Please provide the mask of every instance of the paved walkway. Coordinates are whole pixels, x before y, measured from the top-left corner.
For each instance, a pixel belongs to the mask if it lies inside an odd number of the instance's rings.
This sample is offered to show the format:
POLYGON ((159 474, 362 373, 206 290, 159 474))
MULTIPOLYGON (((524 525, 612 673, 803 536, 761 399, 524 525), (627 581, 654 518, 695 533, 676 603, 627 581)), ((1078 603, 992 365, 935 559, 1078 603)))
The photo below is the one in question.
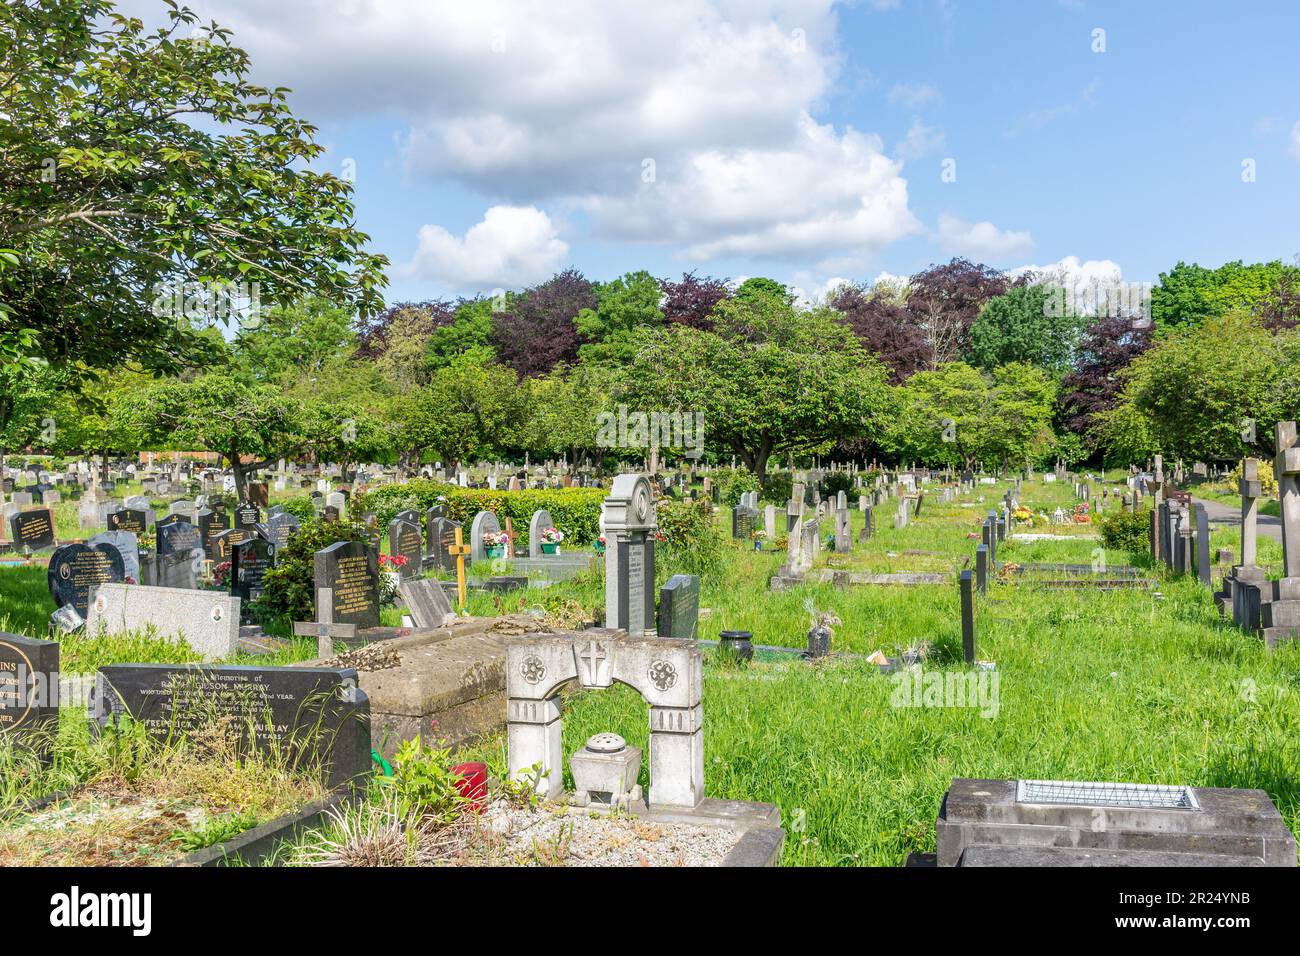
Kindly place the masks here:
MULTIPOLYGON (((1193 497, 1192 500, 1204 506, 1212 523, 1225 523, 1240 524, 1240 507, 1226 504, 1216 501, 1193 497)), ((1257 534, 1281 543, 1281 521, 1279 517, 1259 514, 1257 518, 1257 534)))

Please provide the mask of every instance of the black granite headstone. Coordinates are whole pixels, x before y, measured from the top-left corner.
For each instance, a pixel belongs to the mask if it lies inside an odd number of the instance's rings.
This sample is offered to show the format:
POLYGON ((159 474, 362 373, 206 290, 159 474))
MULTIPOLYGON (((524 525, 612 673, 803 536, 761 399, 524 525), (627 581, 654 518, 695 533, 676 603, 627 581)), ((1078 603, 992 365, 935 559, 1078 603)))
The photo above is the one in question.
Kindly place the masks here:
POLYGON ((399 517, 390 522, 388 530, 390 552, 395 556, 405 557, 406 563, 399 569, 403 578, 415 577, 420 571, 423 543, 418 522, 399 517))
POLYGON ((203 548, 199 529, 180 515, 169 515, 169 523, 165 524, 161 521, 156 524, 157 544, 157 553, 160 558, 173 554, 192 551, 203 548))
POLYGON ((138 535, 143 534, 148 530, 147 523, 147 513, 141 509, 122 508, 107 515, 106 521, 108 530, 127 531, 138 535))
POLYGON ((698 623, 700 578, 694 575, 676 574, 669 578, 660 591, 657 632, 659 637, 693 640, 698 639, 698 623))
POLYGON ((59 701, 59 644, 54 641, 39 640, 0 631, 0 734, 13 734, 19 739, 33 743, 38 752, 43 752, 57 729, 59 701))
POLYGON ((48 509, 35 509, 18 512, 10 516, 10 536, 15 548, 20 551, 28 550, 35 551, 54 547, 56 542, 52 511, 48 509))
POLYGON ((247 618, 245 611, 251 602, 258 600, 263 592, 263 580, 266 572, 274 563, 274 546, 263 538, 255 536, 234 546, 232 553, 232 564, 230 577, 231 595, 241 599, 241 616, 247 618))
POLYGON ((117 664, 100 668, 91 714, 102 726, 124 713, 141 722, 153 738, 171 741, 195 731, 224 733, 238 746, 283 759, 298 769, 319 769, 329 788, 367 784, 371 770, 370 710, 368 697, 357 685, 357 672, 352 669, 199 665, 117 664))
POLYGON ((120 552, 112 545, 102 544, 92 547, 77 542, 58 548, 52 556, 47 570, 47 585, 57 608, 72 604, 83 619, 87 616, 90 590, 101 583, 123 583, 126 577, 125 562, 120 552))
POLYGON ((960 574, 961 622, 963 651, 964 659, 967 664, 974 664, 977 657, 977 642, 975 630, 972 571, 963 569, 960 574))
POLYGON ((378 569, 376 553, 360 542, 343 540, 314 553, 314 585, 317 592, 324 587, 332 591, 332 624, 354 624, 360 628, 379 627, 378 569))

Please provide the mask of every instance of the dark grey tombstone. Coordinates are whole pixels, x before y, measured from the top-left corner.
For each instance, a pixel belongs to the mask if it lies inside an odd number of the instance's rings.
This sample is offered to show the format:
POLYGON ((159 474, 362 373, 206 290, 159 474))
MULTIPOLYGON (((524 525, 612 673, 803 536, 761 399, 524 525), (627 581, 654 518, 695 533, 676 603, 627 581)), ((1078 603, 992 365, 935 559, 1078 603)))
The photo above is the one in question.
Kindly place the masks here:
POLYGON ((270 515, 264 525, 266 538, 275 546, 277 553, 287 545, 292 535, 300 529, 301 523, 295 515, 282 511, 270 515))
POLYGON ((218 564, 232 561, 234 549, 240 544, 255 537, 255 533, 248 529, 234 528, 219 532, 213 537, 209 553, 213 561, 218 564))
POLYGON ((151 736, 164 741, 191 733, 221 734, 242 751, 281 754, 293 767, 319 769, 328 789, 368 785, 371 773, 371 742, 369 700, 357 684, 357 672, 352 669, 210 665, 118 664, 99 668, 101 680, 91 705, 91 716, 101 727, 126 714, 140 722, 151 736))
POLYGON ((200 533, 201 545, 210 557, 216 558, 213 552, 213 541, 216 535, 230 527, 229 515, 224 510, 202 509, 196 513, 196 523, 200 533))
POLYGON ((407 562, 398 570, 403 578, 412 578, 417 576, 421 569, 423 542, 418 522, 399 517, 391 521, 388 528, 389 548, 392 555, 404 557, 407 562))
POLYGON ((125 563, 121 554, 114 546, 104 543, 94 546, 75 543, 58 548, 51 557, 47 570, 47 586, 57 608, 73 606, 84 620, 88 612, 90 591, 101 583, 124 583, 126 576, 125 563))
POLYGON ((157 545, 156 551, 160 558, 173 554, 183 552, 187 554, 196 549, 202 550, 201 536, 197 527, 179 515, 169 515, 166 523, 160 522, 156 525, 157 545))
POLYGON ((109 513, 106 517, 106 526, 109 531, 124 531, 139 535, 148 531, 148 514, 144 510, 132 508, 122 508, 114 512, 109 513))
MULTIPOLYGON (((356 540, 335 543, 314 554, 314 585, 318 594, 321 589, 329 589, 332 595, 331 622, 337 624, 353 624, 360 628, 379 627, 378 570, 376 552, 356 540)), ((319 607, 317 621, 321 620, 319 607)))
POLYGON ((982 544, 976 547, 976 588, 979 594, 983 594, 987 593, 988 562, 988 547, 982 544))
POLYGON ((261 509, 256 505, 250 502, 243 502, 236 507, 234 514, 234 528, 252 531, 261 520, 261 509))
POLYGON ((657 621, 657 633, 659 637, 690 640, 698 639, 698 622, 700 579, 697 575, 675 574, 661 587, 657 621))
POLYGON ((240 599, 242 623, 248 623, 252 616, 245 611, 251 603, 260 599, 263 593, 265 572, 274 565, 275 547, 264 538, 255 535, 233 547, 232 554, 232 564, 230 578, 231 595, 240 599))
POLYGON ((92 548, 104 545, 114 548, 122 558, 126 583, 142 583, 140 553, 137 535, 131 532, 119 531, 106 531, 91 537, 86 544, 92 548))
POLYGON ((59 642, 34 639, 15 634, 0 632, 0 735, 24 745, 30 745, 44 760, 49 757, 58 722, 59 698, 59 642))
POLYGON ((873 531, 873 505, 868 505, 863 509, 864 523, 863 527, 859 532, 858 537, 859 541, 865 541, 871 538, 873 531))
MULTIPOLYGON (((449 550, 455 543, 455 529, 462 527, 460 523, 445 517, 434 518, 429 527, 429 541, 430 561, 437 570, 444 572, 455 571, 456 560, 449 550)), ((469 554, 465 560, 469 562, 469 554)))
POLYGON ((9 519, 10 536, 16 551, 37 551, 55 547, 56 542, 53 515, 50 509, 35 509, 12 514, 9 519))
POLYGON ((746 505, 737 505, 732 511, 732 538, 748 540, 752 537, 758 517, 757 510, 746 505))
POLYGON ((961 619, 963 654, 966 664, 974 664, 977 658, 977 642, 975 629, 972 578, 972 571, 964 570, 960 572, 961 619))

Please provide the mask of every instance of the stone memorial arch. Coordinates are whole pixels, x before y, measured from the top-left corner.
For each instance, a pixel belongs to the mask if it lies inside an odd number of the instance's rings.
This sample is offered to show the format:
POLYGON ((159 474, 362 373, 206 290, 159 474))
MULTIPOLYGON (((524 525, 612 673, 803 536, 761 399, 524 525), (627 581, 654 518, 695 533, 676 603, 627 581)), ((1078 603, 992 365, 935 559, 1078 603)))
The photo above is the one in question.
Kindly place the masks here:
POLYGON ((512 779, 523 779, 537 763, 542 767, 537 790, 550 800, 563 794, 562 716, 558 700, 561 689, 575 683, 588 691, 607 688, 617 682, 633 687, 649 705, 649 805, 653 807, 695 808, 703 798, 702 655, 695 643, 669 639, 625 637, 617 631, 594 629, 582 632, 515 638, 507 648, 506 676, 509 771, 512 779))

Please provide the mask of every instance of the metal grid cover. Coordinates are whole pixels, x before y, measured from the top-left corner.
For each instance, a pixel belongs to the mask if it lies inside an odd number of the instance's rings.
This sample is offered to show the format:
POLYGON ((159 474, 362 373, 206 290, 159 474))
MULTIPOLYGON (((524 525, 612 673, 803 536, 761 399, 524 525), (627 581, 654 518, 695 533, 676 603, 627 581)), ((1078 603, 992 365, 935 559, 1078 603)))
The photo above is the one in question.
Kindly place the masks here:
POLYGON ((1090 806, 1196 810, 1200 808, 1192 788, 1180 786, 1093 782, 1026 780, 1017 781, 1017 803, 1060 804, 1090 806))

